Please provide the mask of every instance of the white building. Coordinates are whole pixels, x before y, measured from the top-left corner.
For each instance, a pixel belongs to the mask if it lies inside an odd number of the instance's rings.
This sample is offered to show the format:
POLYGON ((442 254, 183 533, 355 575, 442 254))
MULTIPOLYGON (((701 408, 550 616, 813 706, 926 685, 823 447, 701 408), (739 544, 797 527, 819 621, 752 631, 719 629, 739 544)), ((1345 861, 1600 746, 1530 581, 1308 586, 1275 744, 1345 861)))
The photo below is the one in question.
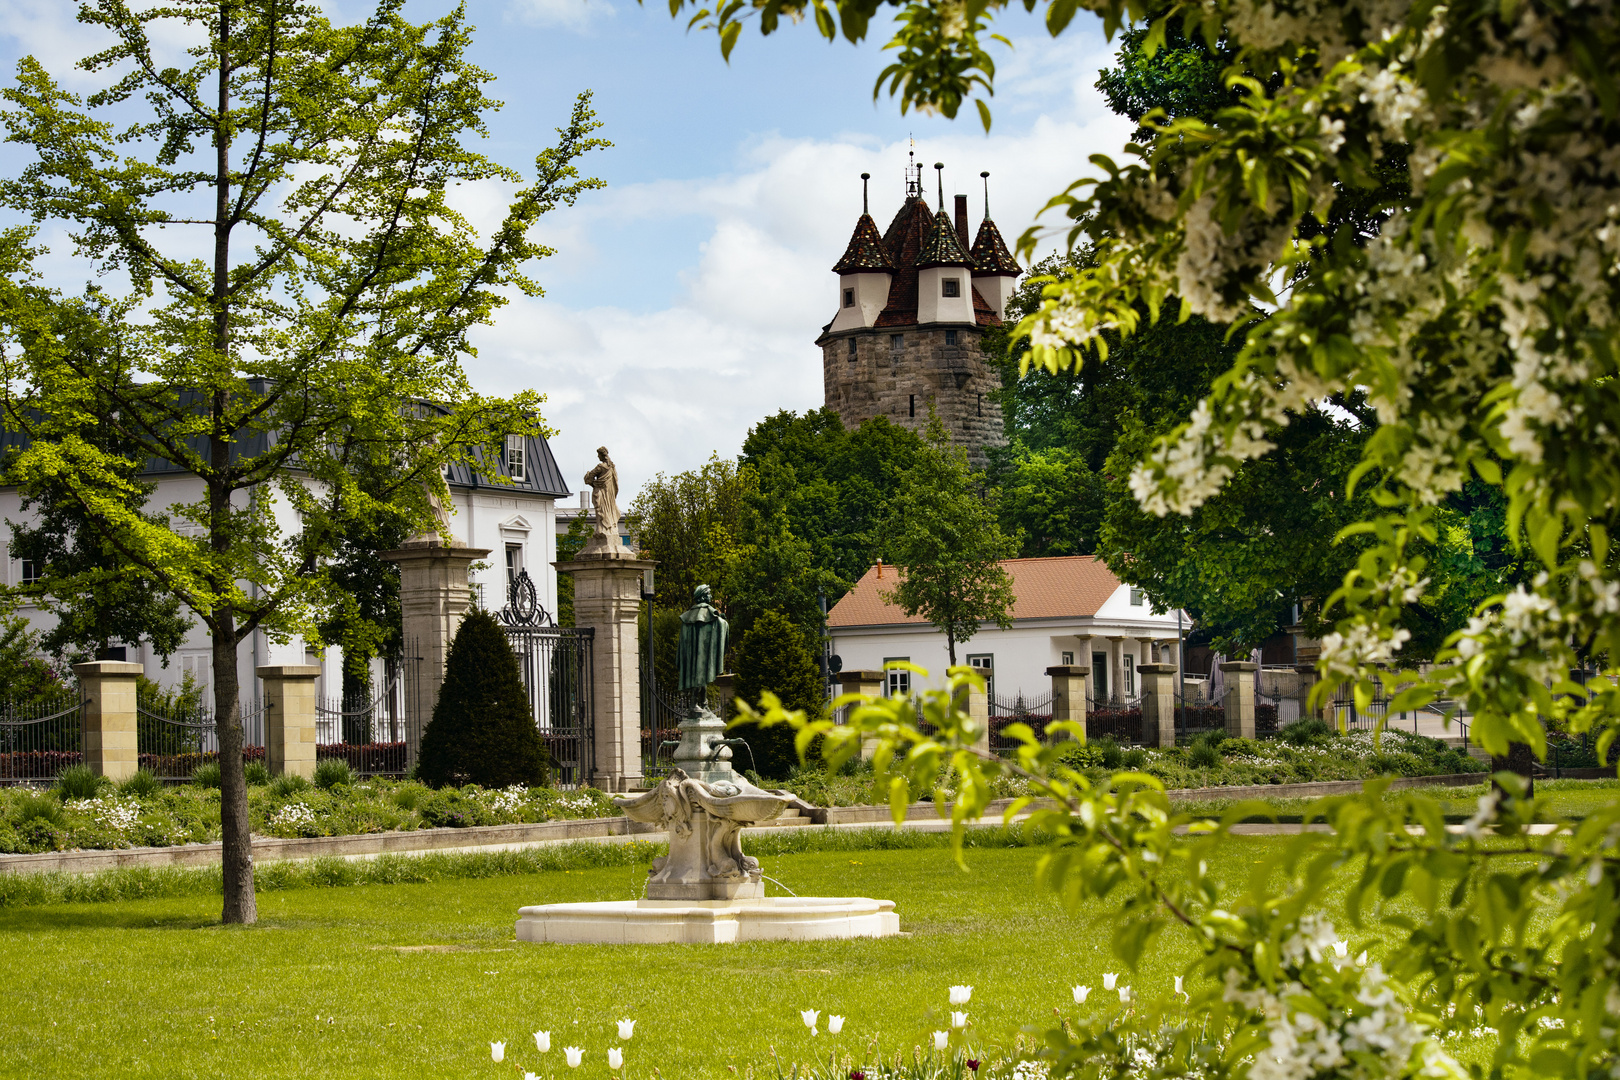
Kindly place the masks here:
MULTIPOLYGON (((1046 668, 1061 665, 1089 665, 1092 671, 1091 693, 1096 700, 1139 696, 1136 668, 1149 661, 1176 663, 1179 612, 1157 613, 1148 606, 1140 590, 1122 584, 1099 558, 1082 556, 1006 560, 1002 564, 1011 578, 1015 599, 1010 630, 986 622, 968 642, 957 642, 957 662, 992 670, 991 693, 1006 700, 1020 694, 1033 699, 1052 691, 1046 668)), ((905 660, 929 670, 929 686, 942 687, 948 663, 945 635, 920 616, 909 616, 881 595, 898 585, 897 570, 880 564, 871 568, 827 615, 831 649, 846 670, 879 670, 889 661, 905 660)), ((909 673, 893 671, 888 679, 890 693, 912 688, 909 673)), ((1190 630, 1191 621, 1182 615, 1179 626, 1190 630)))
MULTIPOLYGON (((493 610, 505 605, 508 582, 524 569, 529 572, 541 603, 554 618, 557 608, 555 502, 571 493, 544 439, 511 436, 498 469, 513 482, 498 487, 470 467, 453 465, 446 477, 451 493, 451 531, 458 543, 492 551, 469 575, 475 602, 493 610)), ((244 713, 259 711, 263 689, 253 672, 260 665, 311 663, 323 667, 316 689, 319 697, 337 697, 341 692, 342 650, 331 648, 321 655, 299 638, 279 645, 259 630, 239 645, 238 669, 244 713)), ((146 676, 165 686, 177 684, 188 671, 204 687, 204 700, 212 701, 211 649, 207 630, 193 619, 193 625, 180 649, 164 668, 162 659, 145 643, 127 643, 113 649, 111 657, 144 664, 146 676)), ((147 503, 149 510, 198 501, 203 495, 202 483, 193 474, 160 462, 142 477, 156 486, 147 503)), ((10 556, 8 547, 1 567, 6 585, 26 584, 37 576, 34 566, 10 556)), ((28 522, 32 514, 23 512, 16 487, 0 487, 0 521, 28 522)), ((27 603, 18 609, 36 630, 48 629, 55 619, 49 612, 27 603)), ((297 529, 284 500, 277 496, 278 521, 284 533, 297 529)), ((248 737, 253 742, 261 733, 250 723, 248 737)), ((9 544, 10 531, 0 534, 0 544, 9 544)))

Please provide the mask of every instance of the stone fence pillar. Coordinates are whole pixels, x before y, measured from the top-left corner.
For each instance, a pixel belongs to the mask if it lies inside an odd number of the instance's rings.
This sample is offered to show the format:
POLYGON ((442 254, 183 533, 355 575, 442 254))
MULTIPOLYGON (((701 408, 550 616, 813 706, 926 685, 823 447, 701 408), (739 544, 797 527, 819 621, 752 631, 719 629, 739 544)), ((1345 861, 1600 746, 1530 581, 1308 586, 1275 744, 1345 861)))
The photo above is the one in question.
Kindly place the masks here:
POLYGON ((990 749, 990 714, 988 688, 993 682, 993 670, 988 668, 977 668, 977 673, 983 676, 986 685, 983 689, 970 685, 967 689, 965 710, 971 718, 980 734, 974 746, 987 753, 990 749))
POLYGON ((322 669, 316 665, 276 665, 258 667, 255 672, 264 684, 266 751, 266 765, 271 775, 297 775, 309 779, 313 778, 316 764, 317 727, 316 706, 316 680, 322 669))
POLYGON ((442 685, 449 646, 472 601, 467 572, 472 563, 488 555, 491 550, 444 545, 436 539, 410 541, 401 549, 381 553, 382 557, 399 564, 402 634, 408 656, 420 658, 420 676, 407 689, 405 734, 408 770, 415 767, 422 734, 432 715, 442 685))
MULTIPOLYGON (((717 702, 714 710, 717 716, 729 722, 730 718, 729 713, 736 694, 735 682, 736 678, 735 673, 723 673, 715 679, 713 684, 717 692, 717 702)), ((757 706, 759 702, 750 702, 750 706, 757 706)))
POLYGON ((1230 737, 1255 738, 1256 722, 1254 674, 1258 669, 1258 665, 1250 661, 1233 661, 1220 664, 1220 669, 1225 679, 1225 730, 1230 737))
POLYGON ((1142 742, 1147 747, 1173 747, 1176 740, 1175 717, 1175 686, 1177 665, 1164 663, 1149 663, 1138 666, 1141 683, 1142 742))
POLYGON ((1309 704, 1309 698, 1320 678, 1315 664, 1296 666, 1294 670, 1298 674, 1297 691, 1300 707, 1300 720, 1310 719, 1322 715, 1322 707, 1312 708, 1309 704))
POLYGON ((580 554, 574 561, 554 563, 558 572, 572 574, 575 584, 575 622, 579 628, 592 628, 592 693, 595 716, 592 784, 602 790, 620 792, 640 787, 644 778, 641 743, 641 710, 639 621, 643 572, 656 566, 655 561, 640 559, 622 548, 580 554))
POLYGON ((138 769, 137 728, 137 679, 144 671, 142 664, 114 661, 96 661, 72 665, 79 682, 82 696, 82 745, 83 761, 98 773, 115 781, 123 781, 138 769))
POLYGON ((1089 664, 1053 666, 1046 668, 1046 673, 1052 680, 1052 722, 1071 721, 1081 724, 1083 731, 1087 716, 1087 685, 1090 673, 1089 664))
MULTIPOLYGON (((840 694, 854 693, 872 697, 884 697, 886 687, 886 672, 879 670, 855 669, 838 672, 836 676, 839 683, 840 694)), ((876 740, 867 739, 863 741, 861 755, 864 760, 871 760, 876 740)), ((842 724, 848 721, 847 711, 852 706, 845 706, 845 716, 836 719, 842 724)))

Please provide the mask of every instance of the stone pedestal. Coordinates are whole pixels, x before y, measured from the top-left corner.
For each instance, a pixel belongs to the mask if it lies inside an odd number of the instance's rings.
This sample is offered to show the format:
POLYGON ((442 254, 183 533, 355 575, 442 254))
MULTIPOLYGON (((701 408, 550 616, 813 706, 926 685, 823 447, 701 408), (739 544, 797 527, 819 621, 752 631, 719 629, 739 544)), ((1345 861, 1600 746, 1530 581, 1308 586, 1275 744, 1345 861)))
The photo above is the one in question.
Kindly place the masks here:
MULTIPOLYGON (((854 693, 872 697, 881 697, 885 695, 886 675, 882 670, 860 669, 851 669, 837 673, 836 677, 839 683, 840 694, 854 693)), ((864 760, 870 760, 875 752, 876 739, 863 739, 861 755, 864 760)), ((839 722, 847 722, 847 715, 839 722)))
POLYGON ((1255 702, 1254 674, 1258 669, 1258 665, 1250 661, 1234 661, 1220 664, 1219 668, 1224 677, 1225 731, 1231 737, 1254 738, 1256 713, 1255 702))
POLYGON ((521 908, 516 927, 516 939, 527 942, 614 944, 713 944, 768 940, 815 940, 888 937, 900 933, 893 901, 856 897, 777 897, 753 900, 687 901, 618 901, 545 905, 521 908))
POLYGON ((714 745, 728 738, 726 722, 708 708, 700 708, 679 723, 680 739, 672 754, 671 764, 693 779, 709 783, 736 782, 738 778, 734 768, 734 756, 731 747, 714 745))
POLYGON ((112 661, 95 661, 72 665, 85 702, 82 708, 82 745, 83 761, 98 773, 115 781, 123 781, 138 769, 137 726, 137 679, 144 671, 142 664, 112 661))
POLYGON ((638 627, 643 572, 656 564, 621 549, 581 555, 572 562, 554 564, 558 572, 572 574, 575 584, 575 622, 579 628, 592 628, 592 691, 595 716, 593 785, 604 791, 626 791, 641 786, 643 776, 640 734, 640 653, 638 627))
POLYGON ((1177 666, 1173 664, 1148 663, 1137 668, 1141 683, 1142 740, 1147 747, 1170 747, 1175 745, 1175 689, 1177 666))
POLYGON ((1060 665, 1046 668, 1046 673, 1052 680, 1052 721, 1072 721, 1084 726, 1087 718, 1087 685, 1090 673, 1090 665, 1060 665))
POLYGON ((322 669, 317 665, 279 665, 257 667, 256 673, 264 685, 266 748, 266 765, 272 775, 297 775, 309 780, 314 777, 317 738, 316 715, 316 680, 322 669))
POLYGON ((444 679, 445 663, 450 644, 472 601, 467 572, 472 563, 490 554, 490 550, 446 545, 436 540, 410 541, 401 549, 381 553, 381 557, 399 564, 402 631, 407 655, 421 658, 420 677, 407 687, 405 730, 408 768, 414 768, 423 730, 431 718, 444 679))

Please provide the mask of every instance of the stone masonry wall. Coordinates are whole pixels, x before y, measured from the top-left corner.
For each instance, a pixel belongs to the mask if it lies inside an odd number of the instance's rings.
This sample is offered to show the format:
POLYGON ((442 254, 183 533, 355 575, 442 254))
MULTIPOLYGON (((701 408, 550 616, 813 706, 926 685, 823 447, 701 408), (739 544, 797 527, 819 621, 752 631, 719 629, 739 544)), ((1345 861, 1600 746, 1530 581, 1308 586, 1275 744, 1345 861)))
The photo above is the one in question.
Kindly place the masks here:
POLYGON ((862 329, 823 337, 825 405, 835 410, 847 428, 853 428, 875 416, 885 416, 892 423, 920 432, 926 428, 930 401, 955 445, 964 446, 974 467, 986 465, 985 447, 1006 445, 1000 408, 988 396, 1001 385, 995 371, 985 363, 980 349, 981 332, 975 328, 957 327, 957 346, 946 346, 946 327, 862 329), (891 348, 891 335, 901 335, 901 349, 891 348), (856 352, 851 360, 848 341, 856 340, 856 352))

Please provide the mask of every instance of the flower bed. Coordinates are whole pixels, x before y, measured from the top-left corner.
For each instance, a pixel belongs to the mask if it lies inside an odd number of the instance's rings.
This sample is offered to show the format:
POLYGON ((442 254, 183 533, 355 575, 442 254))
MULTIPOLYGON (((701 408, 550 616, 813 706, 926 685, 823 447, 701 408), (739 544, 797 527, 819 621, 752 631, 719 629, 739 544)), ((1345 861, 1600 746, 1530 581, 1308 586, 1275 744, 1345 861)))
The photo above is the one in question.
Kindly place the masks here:
MULTIPOLYGON (((270 783, 249 785, 249 810, 256 834, 283 837, 343 836, 436 827, 460 827, 616 816, 619 812, 605 793, 590 788, 571 791, 542 788, 485 789, 474 786, 434 790, 412 781, 377 780, 321 787, 283 778, 270 783)), ((0 853, 79 849, 111 849, 219 841, 220 837, 220 794, 218 789, 187 784, 138 793, 127 783, 122 791, 107 783, 93 799, 58 801, 57 794, 15 789, 0 790, 0 853), (41 803, 49 815, 40 817, 41 803)))

